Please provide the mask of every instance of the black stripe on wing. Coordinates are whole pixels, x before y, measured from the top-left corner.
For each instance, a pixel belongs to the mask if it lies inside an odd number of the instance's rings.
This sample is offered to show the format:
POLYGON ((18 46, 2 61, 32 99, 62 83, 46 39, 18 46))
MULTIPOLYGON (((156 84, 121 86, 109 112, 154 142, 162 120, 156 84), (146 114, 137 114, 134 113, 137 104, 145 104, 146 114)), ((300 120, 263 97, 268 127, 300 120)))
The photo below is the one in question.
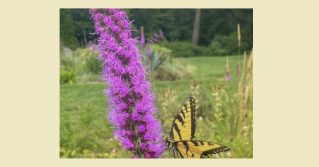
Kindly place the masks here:
POLYGON ((173 127, 174 128, 179 136, 180 140, 191 140, 194 138, 196 126, 196 117, 195 119, 196 114, 196 110, 195 99, 192 97, 190 97, 186 99, 176 114, 173 120, 172 127, 171 126, 170 138, 174 139, 175 135, 174 137, 173 127), (182 139, 180 131, 183 127, 183 126, 185 123, 185 121, 184 121, 186 118, 184 111, 183 112, 182 107, 185 107, 186 111, 187 112, 188 112, 187 109, 188 109, 187 104, 188 100, 190 104, 190 109, 189 107, 191 114, 190 113, 191 129, 191 133, 190 135, 191 137, 187 139, 182 139), (182 127, 181 126, 179 130, 179 128, 175 122, 177 119, 182 125, 182 127), (181 112, 182 116, 180 114, 181 112))
MULTIPOLYGON (((200 156, 205 156, 215 154, 222 152, 227 152, 232 150, 228 147, 217 143, 206 141, 180 141, 175 143, 182 143, 184 145, 185 153, 188 157, 184 157, 184 158, 193 157, 194 152, 191 151, 191 148, 195 147, 200 150, 202 150, 202 154, 201 152, 200 156), (204 145, 209 146, 219 146, 216 148, 212 148, 208 150, 205 150, 205 148, 199 148, 199 146, 206 146, 204 145), (189 143, 195 144, 193 145, 189 145, 189 143), (189 154, 190 153, 192 154, 189 154)), ((177 148, 177 149, 179 152, 181 151, 177 148)))

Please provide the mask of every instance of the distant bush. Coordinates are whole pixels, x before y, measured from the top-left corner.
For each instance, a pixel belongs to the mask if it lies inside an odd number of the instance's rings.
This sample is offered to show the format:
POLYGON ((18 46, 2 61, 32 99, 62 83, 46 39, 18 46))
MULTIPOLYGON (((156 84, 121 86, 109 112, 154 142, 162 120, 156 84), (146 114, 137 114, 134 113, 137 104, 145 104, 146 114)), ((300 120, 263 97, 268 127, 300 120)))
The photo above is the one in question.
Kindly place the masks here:
POLYGON ((75 83, 77 78, 76 72, 73 70, 61 70, 60 73, 60 82, 61 84, 66 83, 75 83))
POLYGON ((144 61, 148 61, 146 62, 146 66, 149 66, 150 72, 152 72, 157 70, 159 66, 161 66, 165 61, 170 60, 171 56, 171 52, 170 50, 166 48, 156 44, 153 44, 149 47, 148 45, 146 50, 145 48, 145 54, 144 52, 145 58, 144 56, 144 61))
POLYGON ((102 71, 101 62, 97 59, 93 57, 89 57, 88 59, 87 57, 85 64, 86 62, 86 66, 89 72, 91 72, 95 74, 99 74, 102 71))
MULTIPOLYGON (((175 42, 167 43, 169 42, 164 43, 165 47, 169 48, 172 52, 172 56, 175 57, 186 57, 207 56, 217 56, 234 55, 238 55, 238 41, 237 32, 233 32, 229 36, 215 35, 214 39, 212 40, 210 45, 208 47, 202 46, 196 46, 189 42, 175 42)), ((247 43, 245 42, 241 42, 241 54, 245 51, 250 50, 247 43)))
POLYGON ((100 72, 102 71, 101 62, 97 58, 99 55, 99 53, 95 51, 91 48, 87 48, 83 49, 79 48, 74 51, 69 50, 71 51, 63 50, 61 51, 60 60, 60 83, 73 83, 75 82, 80 83, 95 82, 100 81, 100 72))
POLYGON ((173 42, 169 43, 165 43, 165 47, 170 48, 168 49, 172 50, 172 56, 175 57, 188 57, 201 56, 206 54, 206 47, 200 46, 196 46, 192 44, 189 42, 173 42))
POLYGON ((182 79, 182 78, 181 74, 177 71, 173 71, 173 70, 161 67, 159 67, 155 78, 158 80, 164 81, 167 80, 165 81, 169 80, 171 81, 178 80, 182 79))
POLYGON ((60 67, 64 70, 70 70, 74 69, 74 64, 72 58, 67 56, 62 56, 64 57, 60 57, 60 67))
POLYGON ((165 63, 160 67, 158 69, 154 74, 156 79, 158 80, 165 81, 170 81, 183 79, 190 78, 192 73, 196 70, 196 68, 190 64, 185 64, 182 58, 177 58, 169 61, 168 61, 165 63))
POLYGON ((91 48, 87 48, 83 49, 79 49, 74 53, 76 53, 75 56, 77 59, 78 63, 77 68, 76 67, 78 73, 90 73, 94 74, 99 75, 102 70, 102 67, 99 65, 103 64, 97 58, 99 55, 99 53, 95 51, 91 48))
MULTIPOLYGON (((237 32, 234 32, 229 35, 230 36, 215 35, 214 39, 211 42, 211 43, 207 49, 207 55, 211 56, 215 56, 234 55, 238 55, 238 39, 237 32)), ((241 54, 246 50, 248 49, 248 44, 245 42, 241 42, 241 54)))

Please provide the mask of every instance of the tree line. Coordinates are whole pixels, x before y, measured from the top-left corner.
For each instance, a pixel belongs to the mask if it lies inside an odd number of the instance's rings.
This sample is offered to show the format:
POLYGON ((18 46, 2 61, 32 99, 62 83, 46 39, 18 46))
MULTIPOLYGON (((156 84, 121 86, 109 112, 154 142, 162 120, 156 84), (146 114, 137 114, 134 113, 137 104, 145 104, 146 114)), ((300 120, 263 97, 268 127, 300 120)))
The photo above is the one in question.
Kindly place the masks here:
MULTIPOLYGON (((166 40, 170 42, 184 41, 196 44, 200 46, 208 46, 212 45, 213 41, 217 40, 223 36, 227 37, 236 34, 237 36, 237 24, 240 24, 240 30, 242 47, 251 48, 253 47, 253 9, 201 9, 196 11, 196 9, 124 9, 132 23, 132 29, 137 30, 132 32, 132 37, 139 37, 141 27, 144 26, 145 39, 154 37, 154 33, 158 34, 159 30, 162 30, 166 40), (194 20, 196 15, 197 21, 194 20), (196 28, 196 22, 198 25, 196 28)), ((94 33, 94 23, 91 19, 87 9, 60 9, 60 37, 64 45, 74 49, 80 46, 85 46, 90 41, 98 37, 89 33, 94 33)))

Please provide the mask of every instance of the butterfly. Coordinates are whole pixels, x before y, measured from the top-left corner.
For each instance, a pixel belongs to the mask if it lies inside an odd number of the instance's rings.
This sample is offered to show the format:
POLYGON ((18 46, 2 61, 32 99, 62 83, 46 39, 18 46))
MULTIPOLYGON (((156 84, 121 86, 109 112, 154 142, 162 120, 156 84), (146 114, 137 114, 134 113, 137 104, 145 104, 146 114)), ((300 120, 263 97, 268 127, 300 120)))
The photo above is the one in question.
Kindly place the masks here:
POLYGON ((196 111, 195 106, 195 99, 192 97, 188 97, 185 101, 179 110, 174 118, 171 128, 170 134, 170 138, 165 138, 165 144, 174 158, 179 158, 180 155, 183 158, 200 158, 206 156, 210 154, 216 154, 220 152, 227 152, 231 150, 229 147, 219 144, 213 142, 192 140, 194 137, 196 125, 195 112, 196 111))

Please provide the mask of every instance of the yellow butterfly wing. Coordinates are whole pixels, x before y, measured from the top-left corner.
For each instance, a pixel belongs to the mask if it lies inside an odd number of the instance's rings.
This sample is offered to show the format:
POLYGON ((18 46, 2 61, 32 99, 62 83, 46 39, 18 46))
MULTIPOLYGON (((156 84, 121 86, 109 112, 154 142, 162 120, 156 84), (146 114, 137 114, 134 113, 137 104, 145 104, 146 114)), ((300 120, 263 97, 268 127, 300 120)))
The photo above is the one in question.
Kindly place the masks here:
POLYGON ((213 142, 203 141, 193 141, 196 126, 195 111, 196 113, 195 103, 195 99, 192 97, 188 97, 183 104, 175 116, 171 127, 170 138, 167 142, 168 142, 168 147, 170 151, 174 158, 178 158, 179 153, 183 158, 200 158, 201 156, 205 156, 209 154, 216 154, 220 152, 226 152, 231 150, 229 147, 219 144, 213 142))
POLYGON ((194 136, 195 132, 196 123, 195 114, 195 99, 192 97, 187 98, 181 107, 178 111, 173 121, 170 134, 170 138, 174 140, 175 142, 179 141, 192 140, 194 136))
POLYGON ((184 158, 200 158, 201 156, 205 156, 211 154, 216 154, 222 152, 226 152, 231 150, 229 147, 219 144, 213 142, 203 141, 182 141, 176 143, 176 147, 179 152, 183 157, 184 158))

